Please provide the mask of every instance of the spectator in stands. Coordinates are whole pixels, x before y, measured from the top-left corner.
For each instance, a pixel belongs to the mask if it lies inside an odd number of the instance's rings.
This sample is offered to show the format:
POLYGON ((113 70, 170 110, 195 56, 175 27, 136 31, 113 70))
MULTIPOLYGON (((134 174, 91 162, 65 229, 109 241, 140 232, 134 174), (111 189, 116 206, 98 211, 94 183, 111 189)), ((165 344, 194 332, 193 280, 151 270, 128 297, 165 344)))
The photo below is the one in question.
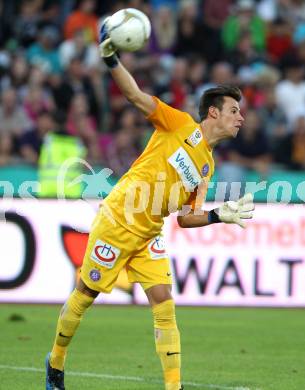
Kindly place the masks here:
POLYGON ((229 16, 231 8, 232 8, 233 0, 224 0, 220 1, 210 0, 204 0, 203 3, 203 12, 204 34, 210 38, 208 39, 203 39, 206 48, 204 50, 206 59, 210 63, 222 60, 222 54, 221 30, 224 22, 229 16))
POLYGON ((30 73, 29 65, 24 57, 20 54, 12 57, 12 61, 9 69, 6 75, 2 78, 1 83, 1 90, 5 89, 9 87, 13 87, 16 91, 17 95, 20 100, 24 97, 25 92, 29 79, 29 71, 30 73))
POLYGON ((188 65, 188 60, 184 57, 175 58, 168 56, 163 58, 160 62, 160 67, 155 69, 155 75, 154 73, 156 94, 163 100, 169 104, 177 108, 181 108, 184 104, 189 87, 188 82, 188 76, 189 72, 188 65))
POLYGON ((14 148, 13 141, 12 137, 8 134, 2 132, 1 127, 0 130, 0 166, 3 166, 11 164, 14 160, 14 148))
POLYGON ((59 37, 58 32, 55 27, 51 26, 45 26, 40 30, 38 34, 38 38, 37 42, 32 44, 27 51, 27 59, 31 65, 37 65, 43 69, 46 73, 50 74, 54 73, 57 74, 61 73, 62 70, 60 65, 58 49, 55 46, 57 42, 59 37))
POLYGON ((299 43, 298 44, 296 47, 296 56, 299 60, 305 64, 305 38, 304 36, 304 40, 299 43))
POLYGON ((304 171, 305 167, 305 116, 302 115, 297 117, 293 126, 291 133, 287 135, 279 142, 275 151, 275 161, 280 164, 282 164, 284 168, 294 170, 300 170, 304 171))
POLYGON ((177 38, 177 27, 175 15, 173 11, 169 6, 165 5, 161 5, 155 12, 153 16, 152 23, 152 32, 150 42, 150 52, 157 54, 172 53, 176 44, 177 38))
POLYGON ((123 114, 120 121, 121 127, 126 128, 133 128, 135 133, 137 137, 135 145, 136 148, 140 153, 144 150, 152 135, 154 130, 148 123, 144 115, 139 115, 138 111, 133 109, 135 108, 129 106, 123 114))
POLYGON ((95 0, 81 0, 77 9, 70 14, 67 18, 64 25, 64 35, 65 39, 72 39, 76 31, 83 29, 85 30, 86 42, 98 42, 98 18, 94 13, 96 5, 95 0))
POLYGON ((189 70, 187 75, 189 86, 190 91, 193 95, 199 87, 203 84, 206 79, 207 75, 207 65, 205 61, 201 58, 198 56, 194 56, 189 58, 188 65, 189 70))
POLYGON ((30 88, 32 86, 36 86, 42 88, 46 88, 46 86, 48 79, 48 75, 42 68, 37 65, 33 65, 30 67, 30 71, 28 79, 28 83, 26 89, 30 88))
POLYGON ((204 84, 198 87, 196 91, 196 98, 199 103, 200 98, 204 92, 206 90, 221 84, 230 84, 230 83, 234 84, 235 80, 235 76, 233 72, 233 67, 229 62, 221 61, 223 62, 218 62, 212 65, 209 71, 209 76, 204 84))
POLYGON ((279 6, 280 6, 279 13, 280 11, 280 16, 284 18, 294 27, 301 23, 305 22, 305 4, 303 0, 291 0, 285 1, 281 0, 279 6))
MULTIPOLYGON (((42 92, 37 94, 40 95, 44 105, 50 110, 53 110, 54 106, 57 109, 52 93, 51 88, 51 83, 52 77, 45 72, 38 66, 31 66, 29 76, 26 84, 22 90, 22 95, 21 93, 23 103, 25 104, 25 100, 32 100, 33 97, 29 98, 30 92, 31 90, 35 91, 35 89, 42 92)), ((35 93, 34 95, 34 100, 40 99, 35 93)), ((53 78, 58 77, 59 83, 61 79, 59 76, 54 76, 53 74, 53 78)), ((37 107, 42 104, 37 102, 37 107)))
POLYGON ((94 117, 90 115, 88 103, 87 98, 85 94, 80 92, 75 94, 72 99, 71 102, 67 117, 66 128, 68 134, 79 137, 83 142, 86 147, 88 152, 87 156, 91 163, 95 162, 95 163, 99 162, 100 158, 100 153, 98 143, 97 125, 96 121, 94 117))
POLYGON ((182 2, 180 7, 178 21, 178 28, 175 55, 179 57, 187 57, 193 55, 199 55, 210 63, 214 58, 214 50, 219 51, 219 49, 216 42, 211 43, 210 38, 206 39, 208 32, 204 27, 202 20, 198 19, 198 11, 197 2, 193 1, 188 2, 182 2), (216 44, 213 47, 211 53, 211 45, 216 44))
MULTIPOLYGON (((230 183, 234 182, 241 183, 242 194, 244 191, 244 182, 247 171, 252 170, 257 171, 263 179, 268 173, 270 168, 271 156, 270 149, 267 138, 261 126, 260 120, 255 110, 248 110, 246 114, 242 129, 238 134, 236 138, 229 142, 226 159, 219 167, 219 181, 230 183)), ((230 196, 234 198, 239 197, 239 191, 230 194, 228 186, 227 188, 226 199, 230 196)))
POLYGON ((270 58, 273 63, 279 63, 283 56, 289 52, 292 48, 293 43, 292 42, 292 28, 286 20, 282 18, 277 18, 270 24, 268 33, 267 38, 267 52, 270 58))
POLYGON ((270 145, 273 150, 275 144, 277 144, 279 139, 282 139, 288 132, 288 122, 284 112, 279 107, 277 104, 274 87, 270 86, 265 92, 265 96, 264 103, 257 111, 260 121, 264 128, 264 131, 268 139, 270 145))
POLYGON ((87 76, 85 67, 83 62, 81 58, 75 56, 71 61, 66 71, 62 82, 54 87, 52 88, 53 96, 56 102, 56 106, 62 108, 60 109, 68 112, 74 94, 78 93, 82 93, 86 94, 88 101, 90 114, 98 121, 99 116, 99 112, 98 99, 96 95, 96 92, 89 77, 87 76))
POLYGON ((182 108, 182 111, 189 113, 195 121, 199 122, 198 112, 198 108, 196 100, 194 96, 192 95, 188 95, 186 99, 182 108))
POLYGON ((52 113, 48 111, 40 111, 37 117, 35 125, 32 129, 26 132, 21 136, 19 144, 20 152, 21 156, 24 158, 25 162, 32 164, 37 164, 41 147, 43 143, 45 137, 49 132, 53 132, 55 129, 55 124, 52 113))
POLYGON ((256 63, 261 63, 265 61, 264 53, 257 51, 254 46, 253 41, 249 32, 245 32, 238 40, 236 46, 233 50, 227 51, 224 57, 234 68, 234 71, 238 74, 244 74, 245 70, 252 72, 254 64, 254 67, 256 63))
POLYGON ((226 19, 228 18, 233 4, 233 0, 222 0, 221 2, 213 0, 205 0, 203 3, 203 19, 206 26, 218 33, 220 32, 223 25, 226 19))
POLYGON ((304 24, 304 37, 299 37, 299 40, 294 41, 294 43, 290 50, 287 52, 285 54, 281 59, 282 60, 278 63, 279 68, 286 70, 285 69, 290 62, 295 62, 297 61, 305 64, 305 22, 304 24))
POLYGON ((225 50, 230 51, 236 48, 238 42, 242 35, 247 32, 250 33, 254 48, 259 52, 265 51, 266 39, 266 33, 264 21, 257 15, 255 7, 255 0, 238 0, 236 5, 234 14, 228 17, 224 23, 222 31, 222 39, 225 50))
POLYGON ((68 0, 61 1, 63 0, 44 0, 42 6, 42 12, 41 16, 42 24, 45 25, 50 25, 50 24, 57 28, 59 31, 62 28, 64 12, 63 13, 64 7, 64 3, 68 2, 66 1, 68 0))
POLYGON ((255 64, 250 71, 250 76, 244 75, 242 67, 239 71, 238 76, 240 81, 243 85, 242 87, 244 99, 243 104, 244 106, 253 108, 258 109, 264 106, 267 99, 267 96, 270 89, 274 89, 281 77, 281 73, 278 69, 274 67, 269 65, 259 64, 255 64))
POLYGON ((79 139, 86 148, 87 151, 86 158, 91 164, 98 164, 101 162, 102 158, 99 147, 98 138, 98 133, 89 128, 90 122, 87 115, 83 114, 78 114, 78 120, 75 124, 75 128, 74 129, 75 133, 74 137, 79 139))
POLYGON ((86 68, 87 72, 89 72, 91 68, 95 68, 99 66, 100 62, 100 58, 97 44, 94 42, 88 43, 86 40, 86 30, 82 28, 78 29, 80 30, 75 30, 74 34, 71 39, 66 40, 62 42, 59 48, 59 54, 61 66, 65 69, 67 68, 72 58, 76 57, 81 58, 86 68))
POLYGON ((14 17, 12 10, 9 3, 2 0, 0 10, 0 47, 4 47, 7 42, 11 39, 13 27, 11 22, 14 17))
POLYGON ((182 57, 181 58, 177 58, 173 65, 172 77, 170 81, 168 92, 169 93, 167 101, 172 106, 178 109, 181 109, 185 102, 188 92, 188 85, 187 81, 188 71, 188 62, 186 58, 182 57))
POLYGON ((67 122, 66 126, 68 134, 75 135, 76 133, 76 127, 78 120, 80 116, 86 116, 87 120, 87 128, 89 133, 95 133, 97 129, 97 125, 96 121, 94 117, 90 115, 89 110, 88 102, 86 94, 82 93, 83 92, 78 92, 72 97, 67 117, 67 122))
POLYGON ((42 3, 40 2, 28 0, 22 0, 20 3, 20 8, 19 13, 16 19, 13 27, 14 35, 18 42, 22 47, 27 48, 36 42, 41 21, 41 7, 42 3))
POLYGON ((118 128, 115 130, 115 134, 103 134, 100 139, 100 146, 105 165, 113 170, 115 175, 119 176, 127 171, 132 163, 134 158, 136 158, 144 147, 145 142, 147 142, 147 133, 146 135, 147 128, 140 123, 141 118, 136 110, 131 106, 126 106, 121 113, 118 123, 118 128))
POLYGON ((18 103, 16 91, 14 88, 8 88, 7 90, 3 91, 2 96, 0 108, 0 131, 2 135, 6 135, 7 137, 11 137, 13 141, 17 143, 19 137, 23 134, 25 130, 31 128, 31 122, 27 117, 22 106, 18 103))
MULTIPOLYGON (((231 83, 235 81, 234 78, 233 68, 229 62, 218 62, 213 65, 210 70, 210 86, 214 85, 225 84, 231 83)), ((207 88, 207 83, 206 86, 207 88)))
POLYGON ((53 113, 54 125, 54 130, 46 132, 41 145, 38 161, 39 197, 52 197, 63 196, 80 198, 83 189, 80 177, 82 170, 83 164, 75 164, 76 161, 86 158, 86 149, 79 137, 68 135, 65 127, 66 119, 65 113, 61 111, 57 111, 53 113), (61 169, 68 159, 69 168, 65 172, 63 176, 61 169))
POLYGON ((24 98, 24 110, 28 117, 31 122, 35 123, 40 113, 44 111, 54 111, 56 107, 52 97, 50 95, 44 94, 44 91, 42 87, 38 85, 30 85, 24 98))
POLYGON ((120 129, 127 129, 137 134, 139 133, 139 118, 138 111, 132 106, 127 106, 123 111, 121 114, 119 121, 119 125, 120 129))
POLYGON ((106 154, 107 167, 113 170, 114 174, 119 177, 120 177, 129 169, 131 165, 139 155, 139 151, 137 147, 137 134, 132 131, 132 129, 126 128, 121 128, 114 136, 113 141, 108 146, 106 154))
POLYGON ((304 79, 305 71, 304 63, 294 58, 288 58, 285 67, 285 78, 278 83, 275 90, 277 102, 280 109, 284 112, 287 117, 290 124, 294 123, 296 119, 301 113, 305 113, 305 83, 304 79))

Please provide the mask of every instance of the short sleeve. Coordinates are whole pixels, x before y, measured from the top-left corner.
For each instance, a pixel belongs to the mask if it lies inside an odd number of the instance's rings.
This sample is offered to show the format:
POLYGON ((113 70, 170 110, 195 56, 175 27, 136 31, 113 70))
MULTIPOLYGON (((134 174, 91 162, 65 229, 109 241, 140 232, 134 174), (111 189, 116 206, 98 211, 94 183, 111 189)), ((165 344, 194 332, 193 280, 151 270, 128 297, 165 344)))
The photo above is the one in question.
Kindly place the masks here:
POLYGON ((208 178, 204 178, 196 189, 191 193, 189 198, 186 204, 190 205, 193 211, 199 207, 201 209, 206 199, 208 188, 209 179, 208 178))
POLYGON ((147 118, 154 126, 156 130, 163 131, 167 131, 172 132, 177 130, 183 126, 191 120, 192 120, 191 116, 188 114, 179 110, 173 108, 160 100, 156 97, 152 97, 156 103, 156 108, 154 112, 150 114, 147 118))

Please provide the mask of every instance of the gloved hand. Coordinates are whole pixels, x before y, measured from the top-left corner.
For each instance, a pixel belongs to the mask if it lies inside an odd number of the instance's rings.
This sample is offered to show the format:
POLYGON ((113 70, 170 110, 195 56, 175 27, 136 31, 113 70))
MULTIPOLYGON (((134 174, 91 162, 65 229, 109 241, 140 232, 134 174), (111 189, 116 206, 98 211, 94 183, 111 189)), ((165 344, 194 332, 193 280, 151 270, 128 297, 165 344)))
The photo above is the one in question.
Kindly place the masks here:
POLYGON ((117 66, 118 64, 118 58, 116 54, 116 48, 111 41, 111 40, 108 33, 108 28, 107 23, 111 17, 107 17, 104 21, 101 27, 100 34, 100 41, 99 48, 100 54, 106 64, 109 68, 113 68, 117 66))
POLYGON ((229 223, 233 223, 237 224, 243 228, 247 227, 244 219, 251 219, 253 216, 253 212, 255 208, 253 201, 253 195, 250 193, 248 193, 245 195, 236 202, 232 201, 225 202, 223 205, 219 207, 218 212, 218 217, 221 222, 229 223))
POLYGON ((237 224, 243 228, 247 227, 244 219, 251 219, 253 216, 253 212, 255 208, 253 201, 253 195, 250 193, 248 193, 245 195, 236 202, 232 201, 225 202, 222 206, 209 212, 209 219, 210 223, 214 223, 221 222, 232 224, 233 223, 237 224))

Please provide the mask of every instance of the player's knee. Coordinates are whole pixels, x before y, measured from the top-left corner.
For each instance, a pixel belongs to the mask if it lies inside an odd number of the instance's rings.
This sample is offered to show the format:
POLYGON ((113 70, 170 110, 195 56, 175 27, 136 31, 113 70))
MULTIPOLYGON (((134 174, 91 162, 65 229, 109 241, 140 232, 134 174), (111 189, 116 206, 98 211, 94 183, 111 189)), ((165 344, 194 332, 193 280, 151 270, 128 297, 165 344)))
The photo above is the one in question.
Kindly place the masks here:
POLYGON ((171 285, 160 284, 154 285, 156 284, 142 283, 141 284, 144 289, 151 306, 155 306, 155 305, 163 303, 165 301, 170 300, 172 299, 171 290, 171 285))
POLYGON ((96 298, 99 294, 99 292, 88 287, 82 279, 83 278, 80 278, 77 283, 76 289, 82 293, 90 297, 96 298))
POLYGON ((72 293, 66 305, 67 305, 67 309, 72 311, 73 312, 77 315, 82 315, 85 311, 86 309, 90 307, 94 300, 94 298, 82 293, 79 290, 75 289, 72 293))
POLYGON ((168 329, 175 328, 177 327, 176 322, 175 307, 174 300, 170 299, 163 302, 153 306, 152 309, 154 320, 154 327, 160 329, 168 329))

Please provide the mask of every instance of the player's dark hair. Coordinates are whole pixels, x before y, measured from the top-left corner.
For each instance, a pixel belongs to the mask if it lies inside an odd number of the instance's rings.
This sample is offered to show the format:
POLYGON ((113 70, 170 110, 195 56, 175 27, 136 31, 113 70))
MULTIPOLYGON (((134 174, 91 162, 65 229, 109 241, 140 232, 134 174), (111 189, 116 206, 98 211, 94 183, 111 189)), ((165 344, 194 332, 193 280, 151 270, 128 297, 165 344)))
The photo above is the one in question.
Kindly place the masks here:
POLYGON ((216 87, 206 90, 203 94, 200 100, 199 107, 199 116, 201 121, 207 118, 209 107, 213 106, 221 110, 223 106, 224 101, 224 97, 230 97, 234 99, 238 102, 241 100, 242 95, 241 91, 238 87, 230 85, 221 85, 216 87))

